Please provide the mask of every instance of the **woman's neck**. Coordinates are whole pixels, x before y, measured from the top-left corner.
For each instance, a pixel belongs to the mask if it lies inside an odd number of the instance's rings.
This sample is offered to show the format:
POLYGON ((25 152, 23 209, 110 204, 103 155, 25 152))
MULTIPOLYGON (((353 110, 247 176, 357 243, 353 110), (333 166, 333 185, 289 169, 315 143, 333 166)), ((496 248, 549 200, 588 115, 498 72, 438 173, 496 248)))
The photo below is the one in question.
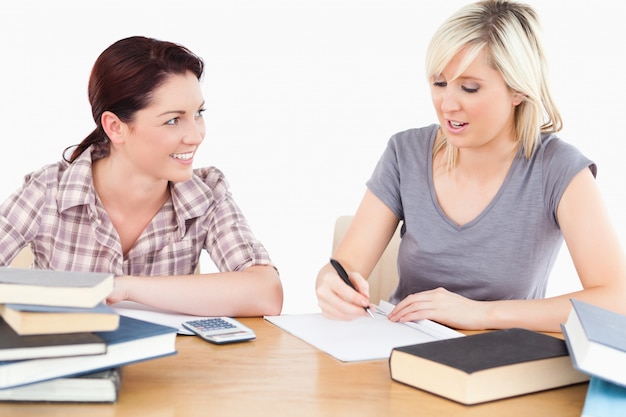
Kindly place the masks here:
POLYGON ((169 197, 169 188, 167 180, 156 180, 132 173, 130 169, 125 169, 124 164, 114 160, 110 155, 93 162, 92 168, 93 182, 98 196, 105 205, 123 211, 147 210, 152 212, 162 206, 169 197))

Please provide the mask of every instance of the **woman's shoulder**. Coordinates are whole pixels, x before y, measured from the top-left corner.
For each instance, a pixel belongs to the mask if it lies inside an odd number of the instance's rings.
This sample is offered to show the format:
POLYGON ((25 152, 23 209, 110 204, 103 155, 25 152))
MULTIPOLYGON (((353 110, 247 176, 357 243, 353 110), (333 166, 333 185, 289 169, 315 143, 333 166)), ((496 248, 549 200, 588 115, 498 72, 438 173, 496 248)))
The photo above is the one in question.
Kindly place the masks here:
POLYGON ((219 200, 227 194, 229 188, 229 184, 223 172, 215 166, 207 166, 205 167, 195 168, 191 180, 181 184, 176 185, 187 189, 187 192, 194 192, 210 196, 219 200))
POLYGON ((216 167, 212 166, 194 168, 194 177, 203 183, 207 185, 212 189, 222 184, 226 184, 226 178, 224 174, 221 170, 216 167))
POLYGON ((27 173, 24 177, 25 184, 37 184, 43 187, 48 188, 55 185, 58 185, 62 177, 69 165, 67 162, 62 160, 58 162, 45 165, 34 171, 27 173))
POLYGON ((574 145, 563 140, 555 133, 545 133, 541 135, 541 139, 538 144, 538 150, 543 153, 547 156, 552 157, 556 155, 572 153, 573 154, 581 154, 580 150, 574 146, 574 145))
POLYGON ((218 204, 228 197, 228 184, 222 171, 212 166, 193 169, 193 176, 188 181, 171 183, 170 188, 175 206, 198 213, 206 213, 211 204, 218 204))
POLYGON ((428 142, 433 139, 437 132, 439 128, 439 124, 432 124, 427 126, 417 128, 413 128, 401 131, 397 133, 392 136, 392 140, 399 142, 428 142))
POLYGON ((585 158, 584 154, 574 145, 562 139, 557 135, 553 133, 548 134, 543 134, 538 145, 538 152, 542 154, 544 158, 550 160, 555 158, 560 159, 567 158, 565 159, 575 158, 573 159, 585 158))
POLYGON ((592 161, 580 150, 574 145, 562 139, 554 133, 549 134, 543 134, 537 148, 535 155, 542 158, 544 169, 561 170, 570 167, 581 168, 588 165, 595 177, 597 170, 596 164, 592 161))
POLYGON ((388 152, 395 154, 397 158, 407 158, 410 160, 421 155, 428 154, 432 149, 439 127, 436 123, 425 127, 408 129, 395 134, 388 140, 388 152))

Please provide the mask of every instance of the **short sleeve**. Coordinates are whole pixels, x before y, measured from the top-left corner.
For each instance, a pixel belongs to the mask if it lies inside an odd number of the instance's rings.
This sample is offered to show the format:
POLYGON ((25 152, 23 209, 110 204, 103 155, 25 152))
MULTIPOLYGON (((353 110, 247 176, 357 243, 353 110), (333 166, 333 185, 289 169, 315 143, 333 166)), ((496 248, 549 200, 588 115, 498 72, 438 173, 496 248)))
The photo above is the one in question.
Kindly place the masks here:
POLYGON ((403 211, 400 190, 400 183, 399 162, 397 150, 397 142, 394 135, 388 142, 385 150, 376 165, 372 175, 366 183, 367 188, 382 201, 387 206, 388 206, 399 219, 403 219, 403 211))
POLYGON ((371 177, 366 184, 370 191, 389 207, 400 220, 405 220, 407 207, 411 204, 410 200, 420 201, 424 193, 428 194, 428 184, 430 184, 430 177, 432 153, 432 147, 438 129, 438 125, 433 124, 425 127, 406 130, 395 134, 389 140, 386 148, 378 162, 371 177))
POLYGON ((591 172, 595 178, 597 174, 597 168, 596 164, 584 155, 574 146, 561 140, 554 136, 550 136, 544 143, 541 149, 543 153, 543 168, 544 198, 547 203, 549 213, 556 221, 557 217, 556 213, 562 196, 572 180, 576 175, 586 168, 590 169, 591 172))
POLYGON ((255 236, 242 212, 230 193, 228 183, 223 173, 215 167, 207 170, 202 170, 198 172, 203 181, 211 188, 212 194, 211 207, 207 218, 208 226, 208 231, 205 243, 205 248, 218 268, 222 271, 239 271, 255 265, 273 265, 266 249, 255 236))
POLYGON ((38 173, 33 173, 25 176, 24 184, 4 201, 0 207, 0 265, 8 265, 22 248, 36 235, 44 207, 46 207, 46 194, 47 190, 45 178, 47 172, 44 170, 38 173))

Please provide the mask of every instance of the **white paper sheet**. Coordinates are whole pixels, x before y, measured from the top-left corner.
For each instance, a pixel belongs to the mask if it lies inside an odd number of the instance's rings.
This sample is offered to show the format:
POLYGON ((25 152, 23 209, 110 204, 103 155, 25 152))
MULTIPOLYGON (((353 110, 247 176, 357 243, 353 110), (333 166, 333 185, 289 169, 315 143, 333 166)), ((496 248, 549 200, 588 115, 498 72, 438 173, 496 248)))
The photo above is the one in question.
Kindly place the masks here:
POLYGON ((118 313, 118 314, 146 321, 160 324, 172 327, 177 328, 179 334, 192 335, 193 333, 182 326, 182 322, 189 320, 203 318, 197 316, 180 314, 158 309, 138 303, 130 301, 123 301, 110 306, 118 313))
POLYGON ((339 360, 345 362, 351 362, 384 359, 388 359, 394 347, 465 336, 461 333, 429 320, 407 323, 390 322, 385 315, 393 309, 393 304, 381 301, 373 318, 366 316, 350 321, 329 320, 319 313, 272 316, 265 316, 266 320, 339 360))

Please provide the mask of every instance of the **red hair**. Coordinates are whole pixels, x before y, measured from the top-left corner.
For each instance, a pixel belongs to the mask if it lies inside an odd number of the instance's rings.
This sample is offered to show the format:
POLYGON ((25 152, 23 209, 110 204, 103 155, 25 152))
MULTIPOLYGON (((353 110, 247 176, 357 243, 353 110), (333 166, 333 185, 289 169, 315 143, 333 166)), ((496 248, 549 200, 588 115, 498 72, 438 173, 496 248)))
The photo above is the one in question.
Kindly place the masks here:
POLYGON ((92 116, 97 126, 94 131, 75 147, 68 162, 73 162, 79 155, 92 145, 107 142, 107 138, 101 124, 101 116, 106 111, 112 112, 124 122, 131 122, 136 112, 151 104, 152 92, 162 84, 171 75, 183 75, 187 72, 191 72, 200 80, 203 73, 204 65, 203 60, 183 46, 170 42, 139 36, 119 40, 103 51, 97 59, 91 71, 88 88, 88 95, 92 110, 92 116))

